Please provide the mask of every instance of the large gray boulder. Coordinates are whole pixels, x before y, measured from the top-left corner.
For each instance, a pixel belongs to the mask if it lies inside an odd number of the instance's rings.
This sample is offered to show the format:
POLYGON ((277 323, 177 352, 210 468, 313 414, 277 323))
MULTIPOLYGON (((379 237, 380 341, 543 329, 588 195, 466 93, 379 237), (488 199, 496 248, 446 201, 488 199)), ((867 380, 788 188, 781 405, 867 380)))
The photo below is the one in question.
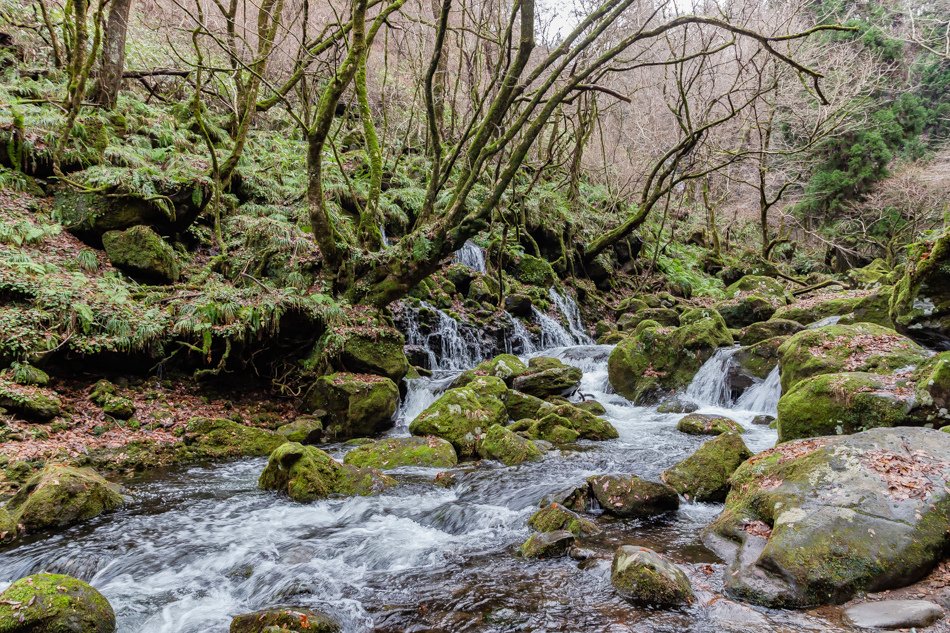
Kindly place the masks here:
POLYGON ((848 436, 824 437, 787 442, 745 461, 733 475, 725 509, 704 532, 703 542, 730 564, 724 575, 727 592, 750 602, 775 607, 801 607, 844 602, 859 592, 879 591, 908 585, 926 575, 941 559, 949 542, 947 528, 950 523, 950 435, 925 428, 878 428, 848 436))

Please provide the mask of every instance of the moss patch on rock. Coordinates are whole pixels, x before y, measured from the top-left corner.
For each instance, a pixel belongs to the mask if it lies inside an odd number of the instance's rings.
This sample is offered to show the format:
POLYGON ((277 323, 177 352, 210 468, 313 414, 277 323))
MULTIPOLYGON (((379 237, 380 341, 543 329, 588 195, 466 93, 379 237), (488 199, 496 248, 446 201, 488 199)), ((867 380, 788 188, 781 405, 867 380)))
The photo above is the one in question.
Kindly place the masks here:
POLYGON ((774 318, 766 321, 754 323, 743 329, 738 341, 742 346, 749 346, 774 337, 782 336, 782 337, 797 333, 805 329, 803 325, 794 320, 774 318))
POLYGON ((180 274, 180 266, 175 250, 148 226, 138 225, 122 231, 109 231, 103 234, 102 243, 111 263, 131 276, 147 282, 170 283, 178 281, 180 274))
POLYGON ((342 629, 341 625, 325 613, 306 608, 296 607, 285 607, 283 608, 268 609, 240 615, 233 617, 228 633, 339 633, 342 629))
POLYGON ((751 457, 752 453, 746 446, 739 435, 732 433, 725 433, 702 444, 696 452, 662 473, 662 480, 688 499, 701 502, 719 502, 724 501, 729 490, 729 479, 742 462, 751 457))
POLYGON ((492 425, 502 425, 508 420, 508 413, 502 399, 508 395, 508 388, 501 379, 493 377, 478 377, 464 387, 449 389, 410 423, 409 430, 414 435, 431 435, 445 439, 452 443, 459 457, 476 457, 483 436, 492 425))
POLYGON ((286 443, 274 450, 269 457, 267 465, 259 478, 259 487, 266 490, 275 490, 299 502, 308 502, 334 495, 359 495, 364 496, 379 493, 395 485, 395 480, 373 468, 360 468, 352 465, 339 463, 323 451, 312 446, 305 446, 298 443, 286 443))
POLYGON ((576 389, 581 379, 583 371, 578 368, 568 365, 555 358, 545 357, 534 357, 530 359, 528 369, 513 379, 512 386, 515 390, 531 395, 542 398, 559 395, 568 395, 576 389))
POLYGON ((62 410, 62 402, 55 392, 46 388, 30 385, 20 385, 8 380, 0 378, 0 405, 27 421, 46 422, 61 414, 62 410))
POLYGON ((304 397, 304 408, 308 411, 324 411, 324 432, 327 437, 342 439, 373 435, 392 427, 394 415, 398 406, 399 392, 395 383, 387 377, 368 374, 357 374, 338 372, 317 379, 304 397))
POLYGON ((486 459, 494 459, 510 466, 541 459, 543 453, 532 441, 523 437, 500 425, 493 425, 487 431, 479 447, 479 454, 486 459))
POLYGON ((709 414, 691 413, 682 418, 677 424, 677 430, 692 435, 720 435, 726 433, 733 433, 740 434, 744 432, 743 427, 737 422, 727 417, 709 414))
POLYGON ((22 525, 27 532, 63 528, 114 510, 125 504, 122 488, 107 481, 91 469, 49 464, 26 482, 8 503, 7 508, 17 524, 22 525))
POLYGON ((649 481, 634 475, 601 475, 589 477, 587 481, 591 491, 606 514, 627 518, 645 518, 676 510, 679 506, 679 499, 675 490, 667 484, 649 481))
POLYGON ((680 568, 653 550, 639 546, 625 545, 616 550, 611 567, 611 582, 617 592, 626 599, 637 604, 648 606, 665 607, 685 606, 693 601, 694 595, 688 577, 680 568))
POLYGON ((383 470, 407 466, 450 468, 456 465, 458 461, 454 448, 450 442, 436 437, 406 437, 402 438, 390 438, 359 446, 348 452, 344 458, 344 463, 359 467, 368 467, 383 470))
POLYGON ((529 526, 540 532, 550 532, 560 530, 565 530, 577 537, 594 535, 602 532, 596 523, 557 503, 552 502, 539 510, 528 519, 529 526))
POLYGON ((40 573, 19 579, 0 594, 0 632, 9 633, 114 633, 116 629, 115 613, 107 600, 95 589, 87 583, 67 575, 40 573))
POLYGON ((249 456, 267 456, 277 447, 287 441, 286 437, 276 432, 243 425, 228 419, 196 418, 189 421, 183 438, 188 456, 197 459, 216 459, 249 456))

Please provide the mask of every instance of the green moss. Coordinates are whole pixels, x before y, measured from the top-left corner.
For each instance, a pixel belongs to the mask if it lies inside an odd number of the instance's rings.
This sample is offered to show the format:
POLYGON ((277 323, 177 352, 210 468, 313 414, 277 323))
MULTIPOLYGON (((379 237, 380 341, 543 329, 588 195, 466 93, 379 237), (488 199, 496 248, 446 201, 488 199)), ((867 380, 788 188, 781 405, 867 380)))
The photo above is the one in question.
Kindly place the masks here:
POLYGON ((359 446, 346 454, 343 463, 359 467, 370 467, 384 470, 404 466, 434 467, 445 468, 455 466, 458 460, 455 451, 450 442, 434 437, 421 438, 414 437, 410 438, 391 438, 359 446))
POLYGON ((48 465, 26 482, 9 502, 7 509, 24 529, 29 532, 69 526, 113 510, 124 504, 121 487, 110 483, 90 469, 82 469, 59 465, 48 465))
POLYGON ((516 261, 512 273, 517 280, 525 284, 547 288, 553 285, 557 278, 553 269, 547 261, 543 259, 529 255, 520 255, 516 261))
POLYGON ((340 625, 326 614, 309 609, 295 608, 282 608, 280 609, 271 609, 235 616, 231 622, 229 633, 338 633, 342 630, 340 625))
POLYGON ((777 300, 773 297, 771 300, 754 294, 749 294, 729 301, 716 304, 716 308, 730 328, 742 328, 758 322, 766 321, 775 313, 777 300))
POLYGON ((662 478, 664 482, 672 486, 680 494, 691 500, 702 502, 723 502, 729 490, 729 478, 741 464, 752 455, 738 434, 732 433, 725 433, 704 443, 695 453, 663 472, 662 478))
POLYGON ((560 530, 565 530, 577 537, 595 535, 602 531, 594 522, 557 503, 551 503, 539 510, 529 518, 528 523, 532 528, 540 532, 550 532, 560 530))
POLYGON ((627 518, 645 518, 676 510, 679 506, 679 499, 675 490, 664 483, 649 481, 633 475, 601 475, 589 477, 587 481, 591 491, 604 511, 612 515, 627 518))
POLYGON ((557 359, 548 357, 532 357, 529 362, 528 370, 514 378, 512 384, 513 388, 524 393, 542 398, 569 393, 576 389, 582 376, 582 370, 564 363, 557 359))
POLYGON ((323 434, 323 423, 320 417, 312 415, 303 415, 298 417, 292 422, 281 426, 276 429, 277 433, 283 436, 290 442, 295 442, 303 444, 316 444, 321 441, 323 434))
POLYGON ((520 555, 525 558, 550 558, 560 556, 566 553, 569 548, 574 545, 576 540, 573 534, 565 530, 558 530, 549 532, 540 532, 532 534, 519 548, 520 555))
POLYGON ((742 295, 751 294, 767 297, 780 298, 784 301, 786 294, 785 287, 778 281, 770 277, 758 275, 747 275, 725 288, 725 295, 730 298, 734 298, 742 295))
POLYGON ((684 572, 671 562, 648 548, 627 545, 619 548, 615 553, 611 567, 611 582, 619 594, 630 601, 640 604, 660 607, 683 606, 693 601, 694 595, 688 578, 684 572))
POLYGON ((450 441, 460 457, 473 457, 477 454, 483 435, 491 426, 505 423, 509 417, 502 398, 507 397, 508 389, 501 379, 493 377, 478 377, 465 387, 449 389, 410 423, 409 431, 414 435, 432 435, 450 441))
POLYGON ((595 441, 614 439, 619 437, 617 430, 607 421, 572 404, 565 403, 556 405, 550 409, 551 413, 568 422, 565 426, 577 432, 580 438, 595 441))
POLYGON ((538 397, 525 394, 515 390, 511 389, 506 393, 505 403, 509 419, 518 420, 535 418, 542 407, 546 406, 546 402, 538 397))
POLYGON ((734 433, 739 434, 744 433, 743 427, 733 420, 727 417, 715 415, 695 413, 691 413, 682 418, 677 424, 677 430, 687 434, 698 435, 719 435, 727 433, 734 433))
POLYGON ((894 324, 890 316, 889 309, 890 301, 893 291, 892 286, 883 286, 872 293, 860 299, 855 305, 851 313, 842 317, 838 323, 842 325, 857 323, 871 323, 893 329, 894 324))
POLYGON ((59 415, 62 410, 62 404, 56 393, 51 390, 35 386, 19 385, 0 377, 0 405, 19 416, 29 421, 46 422, 59 415))
POLYGON ((195 459, 215 459, 245 456, 267 456, 276 448, 287 441, 283 435, 272 431, 246 426, 226 419, 196 418, 189 421, 185 431, 184 440, 186 448, 183 456, 195 459))
POLYGON ((742 348, 735 353, 734 359, 744 371, 748 375, 761 379, 765 379, 771 371, 775 368, 779 361, 779 349, 788 337, 784 336, 776 336, 742 348))
POLYGON ((5 507, 0 506, 0 544, 10 543, 18 537, 18 527, 15 519, 5 507))
POLYGON ((50 378, 48 374, 42 370, 26 363, 18 363, 16 362, 11 365, 10 370, 11 377, 14 382, 20 385, 44 386, 48 385, 50 378))
POLYGON ((258 482, 259 488, 281 492, 297 502, 308 502, 334 495, 368 495, 377 493, 395 485, 395 480, 374 469, 357 467, 337 462, 326 453, 314 447, 289 442, 280 446, 272 452, 258 482))
POLYGON ((791 320, 807 325, 829 317, 846 315, 854 311, 855 307, 861 302, 861 298, 855 297, 842 297, 828 300, 809 305, 793 304, 779 308, 771 318, 791 320))
POLYGON ((456 380, 452 383, 452 387, 466 386, 475 376, 492 376, 500 378, 510 385, 514 378, 528 371, 528 366, 517 357, 511 354, 503 354, 482 362, 472 369, 462 372, 456 380))
POLYGON ((507 428, 497 425, 493 425, 487 431, 479 448, 479 454, 486 459, 495 459, 509 466, 520 464, 527 461, 537 461, 541 459, 542 454, 533 441, 521 437, 507 428))
POLYGON ((99 592, 86 583, 66 575, 41 573, 17 580, 0 595, 0 631, 6 633, 114 633, 116 626, 115 614, 110 604, 99 592))
POLYGON ((635 330, 639 324, 645 321, 655 322, 663 326, 674 327, 680 325, 680 316, 676 311, 668 308, 645 308, 633 313, 627 313, 621 316, 618 321, 618 328, 622 331, 626 332, 635 330))
POLYGON ((103 246, 112 264, 118 268, 141 280, 165 283, 178 281, 180 274, 180 267, 176 253, 160 236, 147 226, 140 225, 121 231, 109 231, 102 235, 103 246))
POLYGON ((373 375, 338 372, 318 378, 304 396, 304 411, 324 411, 325 435, 336 439, 344 439, 375 434, 392 427, 392 418, 398 405, 399 392, 395 383, 387 377, 373 375))
POLYGON ((916 371, 913 377, 916 383, 915 395, 917 408, 916 413, 921 416, 926 422, 940 424, 940 420, 950 420, 950 352, 940 352, 929 359, 916 371))
POLYGON ((743 329, 738 341, 741 345, 746 346, 753 345, 767 339, 792 335, 805 329, 800 323, 787 319, 773 318, 767 321, 754 323, 743 329))

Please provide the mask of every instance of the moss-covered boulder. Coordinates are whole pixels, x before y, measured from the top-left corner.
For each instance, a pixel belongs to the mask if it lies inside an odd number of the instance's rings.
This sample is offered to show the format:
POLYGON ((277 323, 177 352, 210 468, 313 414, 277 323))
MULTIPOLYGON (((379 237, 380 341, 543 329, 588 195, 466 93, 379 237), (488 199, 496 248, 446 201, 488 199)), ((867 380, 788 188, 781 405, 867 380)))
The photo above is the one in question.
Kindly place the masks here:
POLYGON ((7 505, 7 509, 17 523, 28 532, 66 527, 114 510, 124 504, 122 488, 107 481, 91 469, 50 464, 34 475, 21 487, 7 505))
POLYGON ((317 444, 321 442, 324 430, 322 418, 317 415, 306 414, 297 417, 294 421, 280 426, 276 430, 277 433, 285 437, 287 441, 296 442, 303 444, 317 444))
POLYGON ((799 332, 805 329, 803 325, 795 321, 784 319, 773 319, 766 321, 754 323, 743 329, 738 341, 742 346, 749 346, 774 337, 782 337, 791 335, 799 332))
POLYGON ((668 308, 645 308, 633 313, 627 313, 621 316, 618 320, 618 328, 622 331, 626 332, 633 331, 641 323, 645 321, 654 321, 662 326, 675 327, 680 324, 680 320, 679 313, 675 310, 668 308))
POLYGON ((568 427, 576 431, 581 439, 599 441, 619 438, 619 434, 615 427, 607 421, 579 407, 569 403, 561 403, 549 409, 545 408, 541 412, 549 412, 569 421, 568 427))
POLYGON ((725 294, 727 298, 735 298, 750 295, 754 295, 766 298, 775 298, 785 302, 787 295, 786 290, 783 284, 775 279, 761 275, 747 275, 725 288, 725 294))
POLYGON ((452 382, 452 388, 466 386, 475 376, 492 376, 500 378, 510 385, 516 377, 528 371, 528 366, 516 356, 509 354, 502 354, 491 359, 481 362, 472 369, 464 371, 452 382))
POLYGON ((47 388, 29 385, 20 385, 8 380, 0 379, 0 406, 6 409, 22 419, 33 422, 47 422, 62 413, 62 402, 55 392, 47 388))
POLYGON ((759 381, 764 380, 779 363, 779 350, 782 344, 786 341, 788 337, 776 336, 739 349, 734 354, 728 370, 730 374, 730 385, 734 388, 738 387, 744 389, 759 381))
POLYGON ((108 380, 103 379, 96 382, 90 392, 89 399, 100 407, 105 414, 117 419, 124 420, 130 419, 135 414, 135 407, 132 400, 119 394, 119 388, 108 380))
POLYGON ((557 279, 556 275, 550 263, 544 259, 525 254, 517 256, 511 260, 507 270, 520 282, 529 285, 547 288, 553 285, 557 279))
POLYGON ((370 436, 392 427, 394 415, 398 406, 399 392, 395 383, 387 377, 368 374, 356 374, 337 372, 317 379, 304 396, 304 408, 308 411, 325 411, 323 418, 325 436, 337 439, 370 436))
POLYGON ((50 378, 46 372, 34 366, 27 363, 13 363, 10 369, 10 377, 12 381, 20 385, 29 385, 43 387, 49 384, 50 378))
POLYGON ((554 531, 533 533, 519 548, 519 554, 525 558, 552 558, 562 556, 576 543, 576 538, 572 533, 566 530, 556 530, 554 531))
POLYGON ((508 417, 513 420, 532 419, 536 418, 541 408, 549 406, 547 402, 535 396, 528 395, 512 389, 506 393, 505 401, 508 417))
POLYGON ((338 345, 334 345, 329 354, 333 367, 341 371, 364 374, 372 374, 384 376, 397 383, 409 372, 409 363, 404 350, 405 341, 403 335, 395 328, 378 325, 374 327, 351 328, 342 333, 343 341, 338 345))
POLYGON ((662 402, 657 408, 657 412, 667 414, 692 413, 699 409, 699 405, 684 397, 678 396, 674 396, 662 402))
POLYGON ((677 424, 677 429, 681 432, 693 435, 719 435, 727 433, 733 433, 740 434, 744 432, 743 427, 737 422, 727 417, 718 415, 711 414, 691 413, 682 418, 677 424))
POLYGON ((920 364, 928 358, 928 353, 916 343, 891 329, 868 323, 861 323, 852 325, 833 325, 803 331, 791 336, 778 350, 783 393, 790 391, 793 385, 804 378, 820 374, 846 372, 863 372, 888 374, 897 369, 920 364))
POLYGON ((749 294, 728 301, 717 303, 715 307, 730 328, 743 328, 757 322, 767 321, 775 313, 777 306, 777 302, 774 297, 770 299, 753 294, 749 294))
POLYGON ((676 510, 679 506, 679 498, 676 491, 667 484, 649 481, 634 475, 597 475, 587 479, 591 491, 606 514, 627 518, 645 518, 676 510))
POLYGON ((39 573, 17 580, 0 594, 0 632, 7 633, 114 633, 116 629, 116 617, 111 605, 98 591, 88 584, 70 576, 58 574, 39 573))
POLYGON ((542 451, 530 440, 523 437, 500 425, 492 425, 487 431, 479 447, 479 453, 483 458, 497 460, 509 466, 520 464, 529 461, 536 461, 542 458, 542 451))
POLYGON ((846 601, 859 592, 876 592, 907 585, 925 576, 944 556, 950 519, 950 489, 945 485, 950 477, 950 435, 923 428, 878 428, 848 436, 824 437, 787 442, 745 461, 732 476, 732 485, 724 510, 704 532, 704 543, 730 564, 724 575, 728 593, 754 603, 777 607, 804 607, 846 601))
POLYGON ((611 582, 617 592, 626 599, 639 605, 661 607, 672 607, 685 606, 693 601, 694 596, 689 579, 679 567, 653 550, 640 546, 626 545, 618 548, 615 552, 611 567, 611 582))
POLYGON ((452 443, 459 457, 463 458, 476 456, 483 437, 489 428, 494 425, 503 425, 509 418, 503 399, 508 396, 508 388, 500 378, 484 376, 475 378, 464 387, 447 390, 431 405, 410 423, 409 430, 414 435, 431 435, 445 439, 452 443))
POLYGON ((267 456, 277 447, 288 440, 277 432, 243 425, 228 419, 194 418, 187 424, 183 438, 188 453, 196 459, 207 458, 216 459, 249 456, 267 456))
POLYGON ((944 230, 943 234, 933 242, 919 242, 908 247, 906 270, 895 285, 890 304, 890 316, 899 331, 930 347, 946 350, 950 349, 950 230, 944 230))
POLYGON ((914 373, 913 378, 916 384, 915 389, 915 414, 923 422, 938 427, 945 425, 950 418, 950 352, 942 352, 933 356, 920 366, 914 373))
POLYGON ((323 451, 312 446, 305 446, 298 443, 285 443, 272 452, 258 482, 260 488, 280 492, 299 502, 308 502, 334 495, 369 495, 381 492, 395 485, 395 480, 374 468, 362 468, 338 462, 323 451))
POLYGON ((458 461, 454 448, 450 442, 436 437, 403 437, 385 439, 356 447, 345 455, 344 463, 359 467, 368 467, 383 470, 407 466, 448 468, 456 465, 458 461))
POLYGON ((523 420, 515 422, 509 429, 516 432, 520 431, 522 435, 531 439, 543 440, 558 445, 573 443, 579 438, 579 433, 572 428, 569 420, 551 412, 547 412, 537 421, 523 420))
POLYGON ((790 320, 806 325, 812 324, 823 319, 850 314, 861 301, 861 296, 845 296, 828 299, 816 299, 800 300, 790 305, 778 308, 772 318, 790 320))
POLYGON ((574 403, 575 407, 582 410, 597 416, 602 416, 606 414, 606 409, 603 404, 595 400, 591 399, 589 400, 584 400, 574 403))
POLYGON ((577 537, 594 535, 603 532, 597 524, 562 505, 556 502, 552 502, 539 510, 528 519, 529 526, 540 532, 548 532, 560 530, 565 530, 577 537))
POLYGON ((542 398, 558 395, 568 395, 574 392, 579 384, 583 373, 581 369, 564 363, 555 358, 547 357, 535 357, 530 359, 528 369, 513 379, 512 386, 517 391, 542 398))
POLYGON ((339 633, 342 629, 341 625, 325 613, 302 607, 285 607, 263 610, 233 617, 228 633, 339 633))
POLYGON ((894 289, 890 286, 883 286, 859 300, 854 306, 852 311, 841 318, 838 323, 844 325, 856 323, 871 323, 890 328, 895 327, 889 312, 890 302, 894 289))
POLYGON ((724 501, 729 490, 729 479, 735 470, 752 455, 739 435, 734 433, 724 433, 702 444, 696 452, 663 472, 662 480, 688 499, 701 502, 719 502, 724 501))
POLYGON ((103 246, 110 261, 113 265, 131 276, 146 282, 171 283, 178 281, 180 274, 180 265, 174 249, 168 244, 153 230, 149 226, 140 225, 121 231, 109 231, 102 235, 103 246))
POLYGON ((885 283, 892 272, 886 261, 880 258, 877 258, 868 265, 861 268, 853 268, 847 271, 847 277, 853 284, 859 287, 868 288, 875 287, 885 283))
POLYGON ((681 317, 682 326, 672 329, 654 327, 646 329, 619 342, 611 353, 608 362, 608 372, 610 384, 617 393, 638 404, 654 403, 672 391, 684 388, 702 365, 718 347, 733 344, 732 335, 722 318, 715 310, 702 309, 685 311, 681 317))
POLYGON ((18 536, 18 528, 16 520, 12 514, 8 511, 6 507, 0 506, 0 544, 5 544, 14 541, 18 536))
POLYGON ((798 382, 779 399, 777 425, 780 442, 818 436, 850 434, 878 427, 893 427, 914 422, 913 410, 915 405, 913 384, 908 376, 884 376, 861 372, 845 372, 813 376, 798 382))

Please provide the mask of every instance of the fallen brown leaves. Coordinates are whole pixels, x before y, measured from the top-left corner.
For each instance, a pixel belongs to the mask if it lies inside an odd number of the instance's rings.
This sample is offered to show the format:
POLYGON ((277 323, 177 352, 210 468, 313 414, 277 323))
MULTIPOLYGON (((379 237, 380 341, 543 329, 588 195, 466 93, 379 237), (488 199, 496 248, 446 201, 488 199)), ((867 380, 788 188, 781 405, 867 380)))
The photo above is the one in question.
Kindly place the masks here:
POLYGON ((756 521, 746 522, 742 527, 743 531, 752 536, 762 537, 766 539, 770 538, 772 531, 771 527, 763 521, 755 520, 756 521))
POLYGON ((896 453, 882 449, 865 453, 862 457, 863 464, 883 478, 887 484, 889 494, 896 499, 903 500, 912 498, 925 499, 933 488, 933 478, 938 477, 949 468, 947 462, 936 462, 929 456, 918 451, 909 455, 896 453))

